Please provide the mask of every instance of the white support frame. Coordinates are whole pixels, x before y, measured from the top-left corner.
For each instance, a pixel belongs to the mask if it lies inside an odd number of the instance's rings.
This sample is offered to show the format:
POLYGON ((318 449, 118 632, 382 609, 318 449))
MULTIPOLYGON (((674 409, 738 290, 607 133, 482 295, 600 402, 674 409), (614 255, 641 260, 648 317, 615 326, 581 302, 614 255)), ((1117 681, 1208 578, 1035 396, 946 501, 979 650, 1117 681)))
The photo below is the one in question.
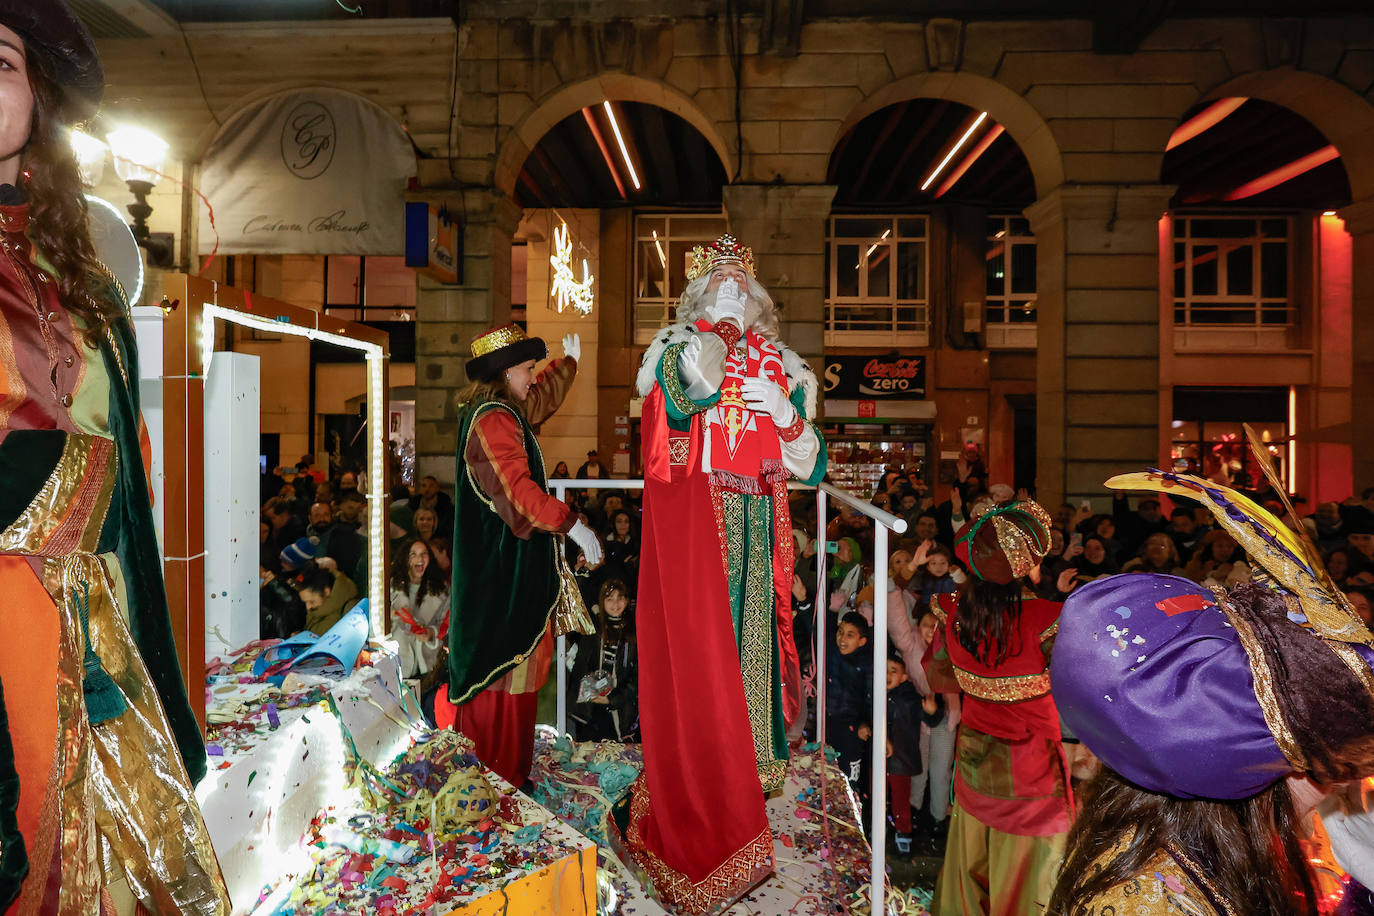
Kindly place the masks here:
POLYGON ((369 617, 372 636, 380 638, 386 634, 388 571, 385 564, 388 509, 385 475, 388 438, 383 414, 386 386, 384 366, 386 354, 383 346, 322 330, 219 306, 208 301, 202 302, 199 332, 202 370, 208 377, 213 355, 216 320, 267 332, 303 337, 310 341, 319 340, 338 346, 363 352, 368 370, 367 385, 369 458, 368 479, 369 526, 368 533, 369 577, 367 594, 369 601, 369 617))

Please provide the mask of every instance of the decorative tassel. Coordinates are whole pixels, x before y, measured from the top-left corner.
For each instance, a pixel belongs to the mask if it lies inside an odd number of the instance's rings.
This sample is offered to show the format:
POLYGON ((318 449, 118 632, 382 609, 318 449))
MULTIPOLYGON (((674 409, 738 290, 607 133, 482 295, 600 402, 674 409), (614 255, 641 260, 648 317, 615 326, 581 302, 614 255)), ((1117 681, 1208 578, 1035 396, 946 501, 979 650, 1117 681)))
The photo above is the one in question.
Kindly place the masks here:
POLYGON ((85 645, 83 661, 84 672, 83 691, 88 719, 93 726, 121 715, 128 707, 121 691, 103 667, 101 660, 93 647, 89 632, 89 584, 82 581, 82 594, 77 600, 85 645))

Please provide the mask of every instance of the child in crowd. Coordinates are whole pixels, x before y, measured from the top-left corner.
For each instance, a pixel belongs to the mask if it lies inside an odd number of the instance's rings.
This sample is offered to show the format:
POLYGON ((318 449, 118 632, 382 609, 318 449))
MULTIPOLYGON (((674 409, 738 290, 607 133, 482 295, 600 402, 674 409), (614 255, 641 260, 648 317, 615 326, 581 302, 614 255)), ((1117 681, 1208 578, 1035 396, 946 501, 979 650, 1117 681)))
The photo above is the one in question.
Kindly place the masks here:
POLYGON ((911 853, 912 835, 912 777, 923 773, 920 744, 923 723, 940 718, 938 695, 922 698, 908 676, 906 665, 900 652, 893 650, 886 661, 887 707, 887 785, 890 801, 890 815, 895 825, 895 844, 898 852, 904 855, 911 853))
POLYGON ((918 613, 923 613, 929 606, 933 595, 955 592, 964 578, 963 571, 952 565, 953 557, 949 548, 932 540, 922 542, 915 551, 908 566, 912 576, 906 588, 916 599, 915 605, 918 613))
POLYGON ((631 742, 638 740, 637 648, 632 627, 628 620, 630 590, 620 579, 608 579, 600 587, 597 604, 593 609, 597 630, 596 634, 580 636, 575 646, 571 682, 575 695, 571 713, 574 724, 574 733, 578 741, 608 741, 631 742))
POLYGON ((873 661, 869 642, 871 630, 867 620, 858 612, 847 612, 841 617, 836 633, 835 645, 827 660, 826 705, 827 742, 838 752, 840 767, 857 793, 863 798, 867 795, 862 784, 862 764, 871 732, 873 661))
POLYGON ((944 632, 935 613, 928 611, 919 619, 918 627, 924 648, 921 664, 932 697, 938 697, 934 710, 923 719, 920 736, 921 771, 912 780, 912 798, 917 809, 922 807, 927 784, 930 790, 931 845, 937 856, 943 853, 949 826, 948 814, 960 704, 960 690, 944 640, 944 632))

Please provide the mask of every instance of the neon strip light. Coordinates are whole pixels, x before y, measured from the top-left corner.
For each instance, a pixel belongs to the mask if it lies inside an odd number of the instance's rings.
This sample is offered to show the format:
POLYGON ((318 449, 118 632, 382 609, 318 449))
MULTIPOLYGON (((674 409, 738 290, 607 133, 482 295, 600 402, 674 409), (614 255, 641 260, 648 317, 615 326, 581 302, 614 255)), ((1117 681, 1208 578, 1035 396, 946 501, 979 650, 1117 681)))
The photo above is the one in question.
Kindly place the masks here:
POLYGON ((382 345, 358 340, 347 336, 229 309, 205 301, 202 305, 201 328, 201 372, 208 376, 214 345, 214 321, 218 319, 268 332, 304 337, 310 340, 322 340, 341 347, 363 351, 368 369, 367 391, 369 438, 368 524, 369 560, 368 606, 371 634, 379 638, 385 635, 390 571, 384 568, 382 561, 388 519, 388 502, 383 487, 387 442, 382 406, 385 382, 383 369, 384 353, 382 345))
POLYGON ((666 270, 666 257, 658 236, 656 230, 651 230, 653 235, 653 239, 662 268, 666 270))
POLYGON ((1166 146, 1167 151, 1189 141, 1219 123, 1244 104, 1249 99, 1244 97, 1232 97, 1221 99, 1213 103, 1174 130, 1166 146))
POLYGON ((890 235, 892 229, 889 228, 884 231, 879 240, 871 245, 864 255, 860 262, 856 264, 856 268, 861 268, 863 261, 870 257, 879 246, 883 240, 886 240, 890 235))
POLYGON ((1286 475, 1287 491, 1290 496, 1297 492, 1297 450, 1296 441, 1297 419, 1297 395, 1295 386, 1289 386, 1288 399, 1287 460, 1286 475))
POLYGON ((1001 124, 994 124, 985 136, 980 140, 959 165, 942 183, 933 195, 937 198, 951 190, 977 160, 1006 130, 1001 124))
POLYGON ((987 112, 983 111, 975 120, 958 141, 920 187, 920 191, 926 191, 952 159, 987 117, 987 112))
POLYGON ((590 108, 583 107, 582 112, 583 116, 602 154, 604 160, 613 179, 618 191, 623 199, 628 197, 622 181, 612 159, 609 149, 601 133, 590 108))
POLYGON ((632 162, 609 100, 605 100, 602 105, 609 119, 619 146, 621 153, 635 189, 639 190, 641 185, 632 162))
POLYGON ((1340 158, 1340 153, 1334 145, 1329 145, 1276 169, 1238 187, 1222 198, 1226 202, 1250 197, 1265 192, 1326 163, 1340 158))

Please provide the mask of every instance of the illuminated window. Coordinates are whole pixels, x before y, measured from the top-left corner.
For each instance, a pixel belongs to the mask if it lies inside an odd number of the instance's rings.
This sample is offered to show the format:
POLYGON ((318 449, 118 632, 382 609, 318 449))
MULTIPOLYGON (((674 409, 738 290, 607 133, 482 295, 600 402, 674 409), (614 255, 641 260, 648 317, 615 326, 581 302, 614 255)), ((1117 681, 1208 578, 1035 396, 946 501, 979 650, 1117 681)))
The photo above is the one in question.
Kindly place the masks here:
POLYGON ((1174 323, 1179 328, 1210 328, 1281 331, 1296 323, 1291 301, 1292 218, 1284 216, 1246 217, 1218 215, 1179 215, 1174 217, 1173 272, 1174 323))
POLYGON ((1037 248, 1027 220, 1021 216, 1005 215, 988 217, 985 256, 986 289, 985 312, 987 345, 991 348, 1035 347, 1035 330, 1037 315, 1037 248))
POLYGON ((1171 453, 1174 471, 1195 475, 1244 490, 1263 489, 1262 472, 1250 454, 1242 424, 1248 423, 1268 446, 1271 459, 1285 481, 1290 475, 1288 440, 1290 424, 1290 392, 1289 388, 1227 387, 1174 387, 1172 396, 1171 453))
POLYGON ((636 343, 643 345, 650 342, 655 332, 675 319, 676 303, 686 284, 685 275, 691 250, 695 246, 709 243, 727 231, 725 217, 719 214, 681 213, 636 214, 635 222, 634 327, 636 343))
POLYGON ((833 216, 829 222, 826 345, 927 346, 929 337, 928 258, 928 218, 922 215, 885 216, 833 216))

